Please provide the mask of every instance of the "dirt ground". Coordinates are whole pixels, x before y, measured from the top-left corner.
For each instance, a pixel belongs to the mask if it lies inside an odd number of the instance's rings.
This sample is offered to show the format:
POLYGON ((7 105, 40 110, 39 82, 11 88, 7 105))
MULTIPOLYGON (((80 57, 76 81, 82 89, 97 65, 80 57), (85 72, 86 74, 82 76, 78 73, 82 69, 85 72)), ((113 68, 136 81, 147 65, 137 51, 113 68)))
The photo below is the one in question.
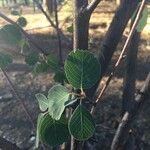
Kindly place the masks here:
MULTIPOLYGON (((16 144, 21 148, 26 149, 33 149, 35 138, 35 132, 25 114, 20 103, 16 98, 2 72, 0 72, 0 136, 16 144)), ((53 73, 41 74, 36 76, 31 73, 31 68, 26 65, 24 61, 24 57, 20 54, 20 49, 5 44, 0 41, 0 51, 6 50, 14 56, 14 62, 6 70, 10 78, 28 109, 35 123, 39 112, 38 104, 35 98, 35 94, 39 92, 46 93, 51 86, 55 84, 53 78, 53 73)), ((109 150, 112 138, 115 132, 116 127, 120 118, 121 102, 122 96, 124 68, 124 61, 120 66, 109 86, 101 102, 97 107, 95 114, 97 129, 97 135, 98 143, 92 144, 95 145, 93 149, 109 150)), ((23 8, 23 16, 27 18, 28 24, 25 30, 27 30, 38 44, 45 49, 57 55, 57 39, 55 35, 55 31, 50 27, 46 19, 38 9, 34 14, 32 8, 23 8)), ((90 50, 97 54, 101 43, 110 23, 116 9, 115 3, 102 2, 92 16, 90 27, 90 50)), ((150 105, 150 101, 146 101, 139 115, 136 119, 134 125, 134 131, 136 147, 136 150, 150 150, 150 116, 149 118, 150 111, 149 107, 150 105)), ((142 33, 138 56, 136 89, 140 89, 150 69, 150 17, 147 25, 142 33)), ((60 25, 65 34, 71 39, 71 34, 67 32, 67 27, 72 23, 72 9, 69 7, 64 7, 59 13, 60 25)), ((130 30, 127 28, 114 56, 111 64, 102 82, 103 85, 113 65, 120 54, 120 50, 125 40, 125 36, 130 30)), ((63 40, 63 57, 65 58, 68 53, 71 49, 69 49, 67 44, 63 40)), ((9 10, 6 8, 0 8, 0 10, 6 14, 14 20, 16 20, 16 17, 11 16, 9 10)), ((7 24, 4 20, 0 18, 0 26, 7 24)))

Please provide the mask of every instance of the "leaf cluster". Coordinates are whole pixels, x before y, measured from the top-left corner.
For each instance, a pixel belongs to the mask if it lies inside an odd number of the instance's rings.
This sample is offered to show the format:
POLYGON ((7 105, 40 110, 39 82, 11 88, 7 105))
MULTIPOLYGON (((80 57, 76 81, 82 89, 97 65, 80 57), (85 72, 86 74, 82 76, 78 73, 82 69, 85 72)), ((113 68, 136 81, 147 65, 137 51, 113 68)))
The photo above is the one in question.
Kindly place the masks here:
POLYGON ((48 95, 46 96, 40 93, 36 94, 36 97, 39 103, 40 110, 43 112, 41 119, 38 119, 37 134, 37 147, 39 141, 41 141, 52 146, 61 144, 67 141, 71 134, 76 140, 83 141, 89 139, 94 133, 95 129, 95 125, 93 117, 90 113, 82 103, 82 102, 86 96, 83 89, 87 89, 94 85, 99 79, 101 71, 99 62, 95 56, 91 52, 80 50, 75 51, 77 52, 71 52, 68 56, 65 62, 64 69, 65 74, 68 81, 72 86, 72 87, 81 91, 81 93, 77 94, 70 92, 65 86, 59 85, 55 85, 48 91, 48 95), (65 118, 63 114, 65 109, 68 104, 76 102, 78 100, 81 102, 77 106, 70 118, 65 118), (66 121, 66 123, 63 122, 66 121), (51 135, 57 135, 56 136, 51 135))

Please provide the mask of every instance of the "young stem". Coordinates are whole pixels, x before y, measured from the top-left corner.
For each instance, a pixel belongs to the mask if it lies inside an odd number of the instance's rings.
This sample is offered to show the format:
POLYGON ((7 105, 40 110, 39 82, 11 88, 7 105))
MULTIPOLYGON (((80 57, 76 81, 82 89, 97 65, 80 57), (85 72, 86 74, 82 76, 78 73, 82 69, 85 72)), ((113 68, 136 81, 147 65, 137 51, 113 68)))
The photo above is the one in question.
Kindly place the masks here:
POLYGON ((59 53, 59 59, 61 65, 63 63, 62 50, 62 45, 60 33, 59 27, 58 14, 57 6, 57 2, 58 1, 54 0, 54 7, 55 17, 56 27, 57 37, 58 41, 59 53))

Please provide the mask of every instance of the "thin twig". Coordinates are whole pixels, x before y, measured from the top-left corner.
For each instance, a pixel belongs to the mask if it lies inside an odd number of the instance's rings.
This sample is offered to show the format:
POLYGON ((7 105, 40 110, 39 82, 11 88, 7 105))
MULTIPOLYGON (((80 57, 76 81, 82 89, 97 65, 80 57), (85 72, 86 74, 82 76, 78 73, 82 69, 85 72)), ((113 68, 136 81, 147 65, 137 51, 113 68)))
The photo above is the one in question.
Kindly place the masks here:
POLYGON ((25 30, 26 32, 34 30, 42 29, 52 27, 49 25, 47 26, 45 26, 41 27, 43 26, 39 27, 32 28, 25 30))
POLYGON ((62 44, 61 40, 59 27, 58 14, 57 6, 57 2, 58 1, 54 0, 54 11, 55 15, 56 29, 58 42, 59 52, 58 51, 59 57, 59 61, 62 66, 63 61, 62 52, 62 44))
POLYGON ((18 28, 19 28, 19 29, 24 35, 31 43, 38 51, 45 55, 47 55, 45 51, 35 42, 27 32, 23 29, 15 22, 11 19, 7 17, 7 16, 0 12, 0 17, 1 17, 8 22, 14 25, 18 28))
POLYGON ((60 28, 57 28, 57 25, 55 25, 51 18, 49 16, 46 12, 46 10, 45 12, 42 6, 39 2, 35 1, 37 3, 38 7, 46 18, 48 20, 50 24, 56 31, 56 33, 58 29, 59 30, 59 34, 61 34, 64 39, 65 39, 67 43, 71 43, 70 42, 66 36, 65 36, 60 28))
POLYGON ((136 97, 134 101, 132 102, 130 111, 127 111, 125 112, 123 117, 119 125, 115 135, 111 146, 111 150, 117 150, 119 146, 123 146, 124 141, 123 139, 128 136, 126 135, 129 133, 130 125, 134 118, 137 114, 139 110, 143 104, 144 101, 149 99, 150 95, 150 73, 149 73, 143 86, 140 92, 136 97))
POLYGON ((57 29, 56 25, 54 23, 46 12, 46 10, 45 12, 41 4, 37 1, 35 1, 38 7, 44 15, 54 29, 57 29))
MULTIPOLYGON (((8 76, 6 72, 6 71, 1 68, 0 69, 7 80, 14 94, 22 106, 23 109, 26 115, 26 116, 29 120, 34 130, 36 130, 36 128, 33 120, 31 115, 28 110, 24 102, 24 101, 20 96, 17 91, 15 87, 8 76)), ((43 149, 44 150, 46 149, 43 143, 41 145, 43 149)))
POLYGON ((31 115, 28 110, 24 102, 20 96, 19 95, 16 89, 15 90, 15 86, 13 84, 5 71, 5 69, 4 71, 1 67, 0 69, 4 75, 8 82, 14 94, 18 100, 19 102, 20 100, 20 104, 21 104, 24 111, 27 117, 32 125, 33 129, 36 129, 34 123, 33 119, 32 119, 31 115))
MULTIPOLYGON (((98 96, 96 100, 96 105, 102 97, 108 86, 115 72, 118 68, 118 67, 123 59, 124 57, 124 55, 130 43, 134 33, 136 30, 137 25, 139 21, 144 8, 146 3, 146 0, 143 0, 141 3, 141 4, 137 13, 137 15, 134 22, 129 34, 127 39, 122 50, 120 55, 112 71, 106 81, 106 82, 98 96)), ((91 113, 94 111, 94 106, 92 106, 91 113)))

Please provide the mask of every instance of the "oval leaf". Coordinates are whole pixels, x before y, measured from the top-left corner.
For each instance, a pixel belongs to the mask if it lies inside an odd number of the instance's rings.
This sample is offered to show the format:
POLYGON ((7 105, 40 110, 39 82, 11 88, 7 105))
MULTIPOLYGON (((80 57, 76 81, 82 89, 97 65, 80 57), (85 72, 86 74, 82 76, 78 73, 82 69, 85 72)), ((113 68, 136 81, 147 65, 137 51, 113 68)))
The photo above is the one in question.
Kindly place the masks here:
POLYGON ((57 120, 52 119, 48 114, 44 116, 44 120, 43 118, 42 121, 40 128, 40 137, 41 141, 50 145, 53 146, 62 144, 68 140, 69 136, 68 126, 68 122, 66 118, 65 117, 61 117, 61 119, 56 121, 57 120))
POLYGON ((50 54, 47 56, 47 63, 52 70, 54 71, 58 71, 60 69, 59 62, 59 61, 54 55, 50 54))
POLYGON ((14 25, 9 24, 7 25, 6 25, 0 29, 0 37, 3 37, 1 38, 10 44, 19 44, 22 38, 22 35, 18 27, 14 25))
POLYGON ((65 102, 68 101, 69 97, 70 94, 69 94, 67 89, 64 86, 60 85, 56 85, 54 86, 49 90, 48 95, 49 106, 48 109, 49 114, 53 119, 58 120, 59 120, 65 108, 65 102))
POLYGON ((67 60, 65 62, 65 70, 66 76, 69 82, 74 88, 81 89, 81 88, 86 89, 92 87, 97 82, 100 77, 100 73, 101 71, 99 61, 95 58, 93 54, 89 52, 81 50, 77 50, 76 52, 71 52, 68 56, 67 60))
POLYGON ((36 94, 35 96, 39 103, 40 110, 42 111, 46 111, 48 107, 48 100, 45 95, 44 95, 40 93, 36 94))
POLYGON ((27 25, 27 21, 24 17, 20 17, 17 19, 17 23, 22 27, 25 27, 27 25))
POLYGON ((34 73, 40 73, 47 72, 49 68, 48 64, 44 62, 39 62, 41 63, 37 63, 34 68, 34 73))
POLYGON ((36 64, 38 62, 39 58, 39 57, 38 53, 34 52, 29 53, 25 58, 25 62, 29 65, 32 66, 36 64))
POLYGON ((95 129, 95 126, 94 121, 92 116, 84 106, 80 105, 75 109, 75 111, 73 113, 71 119, 70 117, 69 126, 69 130, 72 136, 76 139, 80 141, 86 140, 90 138, 94 133, 95 129))

